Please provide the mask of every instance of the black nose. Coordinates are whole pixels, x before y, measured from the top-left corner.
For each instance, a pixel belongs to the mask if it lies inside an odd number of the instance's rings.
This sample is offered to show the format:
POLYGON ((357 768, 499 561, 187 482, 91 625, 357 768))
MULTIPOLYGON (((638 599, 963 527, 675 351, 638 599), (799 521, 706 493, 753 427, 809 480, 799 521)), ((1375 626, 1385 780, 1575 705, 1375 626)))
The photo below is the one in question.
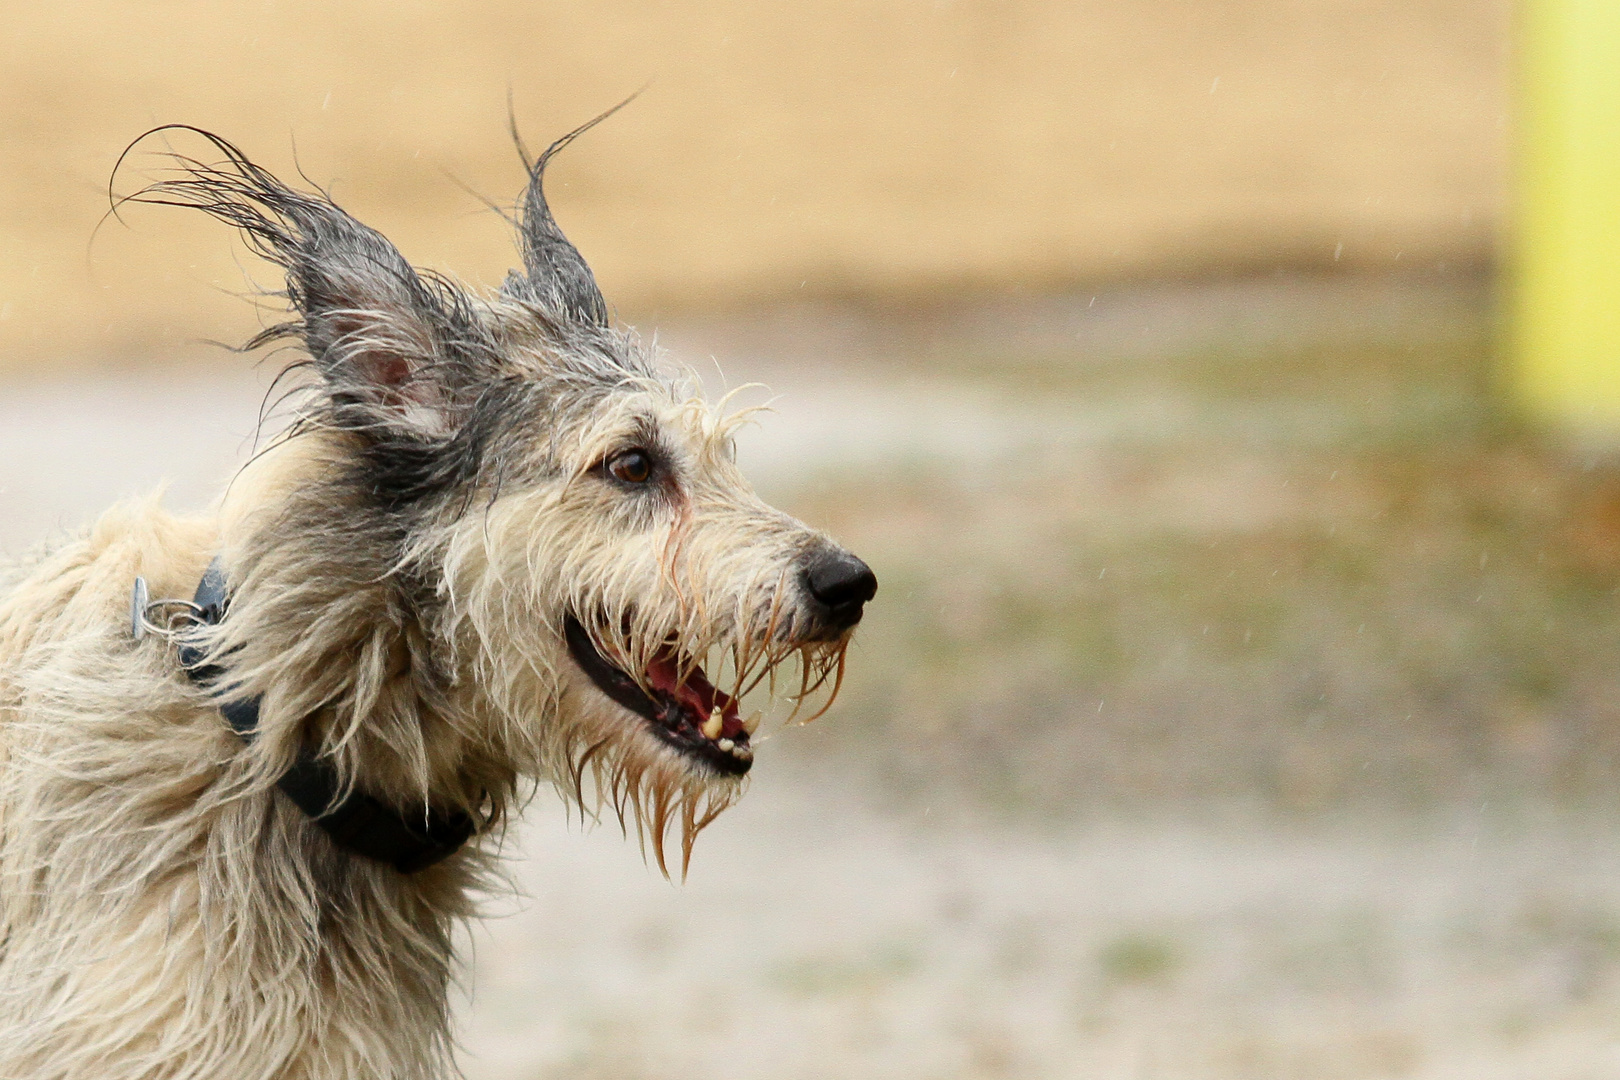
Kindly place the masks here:
POLYGON ((813 599, 824 609, 823 618, 836 629, 846 629, 860 621, 863 605, 873 597, 878 589, 875 575, 865 562, 843 549, 829 545, 812 550, 806 559, 803 571, 805 587, 813 599))

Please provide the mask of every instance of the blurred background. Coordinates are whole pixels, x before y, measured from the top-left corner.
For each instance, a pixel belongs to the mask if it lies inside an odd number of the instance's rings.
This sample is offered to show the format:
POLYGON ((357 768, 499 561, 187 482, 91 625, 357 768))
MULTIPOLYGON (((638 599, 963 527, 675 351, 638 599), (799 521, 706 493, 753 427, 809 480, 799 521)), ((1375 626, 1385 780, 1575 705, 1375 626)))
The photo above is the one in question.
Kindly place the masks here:
POLYGON ((472 1080, 746 1078, 1584 1078, 1620 1075, 1620 471, 1612 451, 1619 406, 1620 104, 1605 79, 1620 60, 1620 18, 1585 0, 963 0, 641 3, 85 3, 9 9, 0 45, 0 547, 14 553, 164 479, 175 509, 202 508, 248 450, 272 368, 207 343, 245 341, 266 317, 250 294, 276 280, 219 226, 177 210, 137 206, 108 221, 108 190, 131 192, 160 165, 150 139, 111 177, 124 145, 152 125, 182 121, 217 131, 284 176, 305 175, 427 267, 490 286, 515 262, 507 226, 478 199, 512 200, 523 177, 506 129, 507 94, 530 145, 541 145, 645 86, 640 98, 557 160, 552 205, 619 312, 719 389, 757 379, 776 405, 742 440, 741 457, 767 498, 849 542, 881 580, 834 712, 764 744, 750 796, 704 835, 687 885, 665 884, 613 827, 579 830, 543 792, 511 852, 516 892, 489 898, 459 1001, 463 1066, 472 1080))

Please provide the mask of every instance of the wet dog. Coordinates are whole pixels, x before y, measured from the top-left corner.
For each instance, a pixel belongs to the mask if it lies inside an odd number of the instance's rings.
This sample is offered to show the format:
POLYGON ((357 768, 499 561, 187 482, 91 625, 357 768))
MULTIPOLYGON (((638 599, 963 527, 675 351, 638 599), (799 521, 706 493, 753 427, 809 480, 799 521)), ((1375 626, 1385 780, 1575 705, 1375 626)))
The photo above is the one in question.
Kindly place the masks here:
POLYGON ((606 807, 639 830, 661 868, 672 836, 685 863, 697 832, 738 796, 753 759, 751 701, 776 691, 797 705, 835 693, 848 640, 877 584, 869 567, 830 539, 760 501, 734 465, 732 417, 706 405, 691 378, 664 372, 647 344, 613 323, 589 268, 555 225, 541 186, 547 163, 573 134, 532 160, 515 218, 524 266, 487 297, 412 267, 389 242, 319 193, 293 189, 214 135, 182 128, 208 145, 213 163, 187 158, 131 199, 197 208, 237 228, 256 251, 284 269, 290 317, 251 343, 292 342, 306 386, 293 424, 239 474, 212 517, 176 519, 150 501, 116 506, 80 537, 8 568, 0 595, 0 1076, 35 1078, 429 1079, 449 1075, 450 930, 486 871, 503 819, 536 784, 551 784, 588 811, 606 807))

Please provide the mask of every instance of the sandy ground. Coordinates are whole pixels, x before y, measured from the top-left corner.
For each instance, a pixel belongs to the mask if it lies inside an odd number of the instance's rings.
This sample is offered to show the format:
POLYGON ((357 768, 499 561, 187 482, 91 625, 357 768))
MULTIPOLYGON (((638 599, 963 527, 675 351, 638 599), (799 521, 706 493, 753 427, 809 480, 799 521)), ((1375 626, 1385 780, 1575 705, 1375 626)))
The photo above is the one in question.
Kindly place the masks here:
MULTIPOLYGON (((149 208, 97 232, 118 152, 152 125, 186 122, 219 132, 288 180, 301 171, 419 263, 471 280, 498 283, 514 259, 510 234, 461 184, 504 203, 518 192, 520 167, 505 130, 507 94, 531 143, 540 146, 644 86, 641 98, 557 161, 549 192, 563 227, 589 259, 609 297, 638 311, 699 309, 810 296, 930 295, 940 289, 1062 288, 1078 282, 1276 266, 1391 268, 1491 258, 1505 196, 1510 3, 1505 0, 1161 0, 1149 12, 1127 0, 831 0, 764 6, 739 0, 603 5, 486 0, 450 6, 292 0, 248 7, 171 0, 160 17, 127 3, 91 0, 71 5, 13 5, 0 41, 0 366, 51 365, 59 356, 162 351, 176 336, 241 338, 243 266, 269 284, 218 224, 197 215, 149 208)), ((160 163, 137 152, 114 185, 132 193, 160 163)), ((175 149, 212 158, 195 140, 176 138, 175 149)))
POLYGON ((555 807, 534 807, 513 873, 529 899, 491 904, 503 916, 475 927, 472 990, 461 1010, 467 1074, 481 1080, 517 1080, 544 1076, 640 1078, 990 1077, 1185 1078, 1597 1078, 1620 1070, 1620 994, 1613 983, 1618 840, 1559 828, 1504 834, 1475 818, 1421 834, 1343 829, 1309 832, 1112 824, 1040 834, 869 811, 839 772, 799 772, 765 756, 750 798, 706 836, 685 886, 661 882, 610 827, 585 835, 564 826, 555 807))
MULTIPOLYGON (((1394 816, 1320 817, 1301 823, 1091 813, 1012 821, 958 805, 953 787, 894 802, 854 765, 861 748, 806 755, 809 732, 785 732, 763 746, 751 795, 702 838, 688 883, 666 884, 611 824, 583 831, 543 792, 510 841, 513 894, 489 898, 490 918, 467 932, 471 962, 457 1007, 466 1073, 475 1080, 544 1078, 1115 1078, 1583 1080, 1620 1075, 1620 837, 1607 823, 1552 811, 1465 804, 1417 823, 1394 816)), ((800 311, 749 324, 673 326, 663 337, 679 357, 732 383, 764 377, 782 397, 746 440, 741 455, 769 493, 937 461, 991 472, 1044 447, 1114 443, 1171 428, 1218 431, 1268 424, 1307 433, 1323 418, 1190 396, 1121 403, 1048 394, 1034 402, 987 388, 979 374, 954 372, 924 324, 800 311)), ((0 385, 0 545, 13 550, 168 477, 172 506, 200 507, 249 447, 266 377, 224 356, 209 370, 0 385)), ((1400 334, 1413 318, 1444 321, 1468 303, 1441 288, 1413 307, 1410 289, 1338 284, 1083 297, 1018 315, 1018 352, 1080 337, 1099 362, 1233 343, 1273 341, 1302 322, 1400 334)), ((1007 338, 1006 313, 954 315, 949 340, 1007 338)))

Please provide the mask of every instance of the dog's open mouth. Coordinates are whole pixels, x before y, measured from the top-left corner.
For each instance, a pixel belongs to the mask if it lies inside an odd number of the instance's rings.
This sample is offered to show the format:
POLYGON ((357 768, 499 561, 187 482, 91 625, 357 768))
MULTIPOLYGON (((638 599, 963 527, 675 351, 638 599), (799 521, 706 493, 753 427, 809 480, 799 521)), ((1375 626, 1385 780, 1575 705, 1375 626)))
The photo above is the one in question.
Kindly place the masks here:
POLYGON ((565 623, 565 637, 574 660, 604 695, 645 719, 653 733, 675 749, 727 775, 742 775, 749 771, 753 761, 750 734, 739 714, 736 700, 712 686, 700 666, 684 661, 676 647, 666 647, 653 658, 639 682, 600 653, 585 628, 570 614, 565 623), (683 681, 680 673, 689 667, 683 681))

